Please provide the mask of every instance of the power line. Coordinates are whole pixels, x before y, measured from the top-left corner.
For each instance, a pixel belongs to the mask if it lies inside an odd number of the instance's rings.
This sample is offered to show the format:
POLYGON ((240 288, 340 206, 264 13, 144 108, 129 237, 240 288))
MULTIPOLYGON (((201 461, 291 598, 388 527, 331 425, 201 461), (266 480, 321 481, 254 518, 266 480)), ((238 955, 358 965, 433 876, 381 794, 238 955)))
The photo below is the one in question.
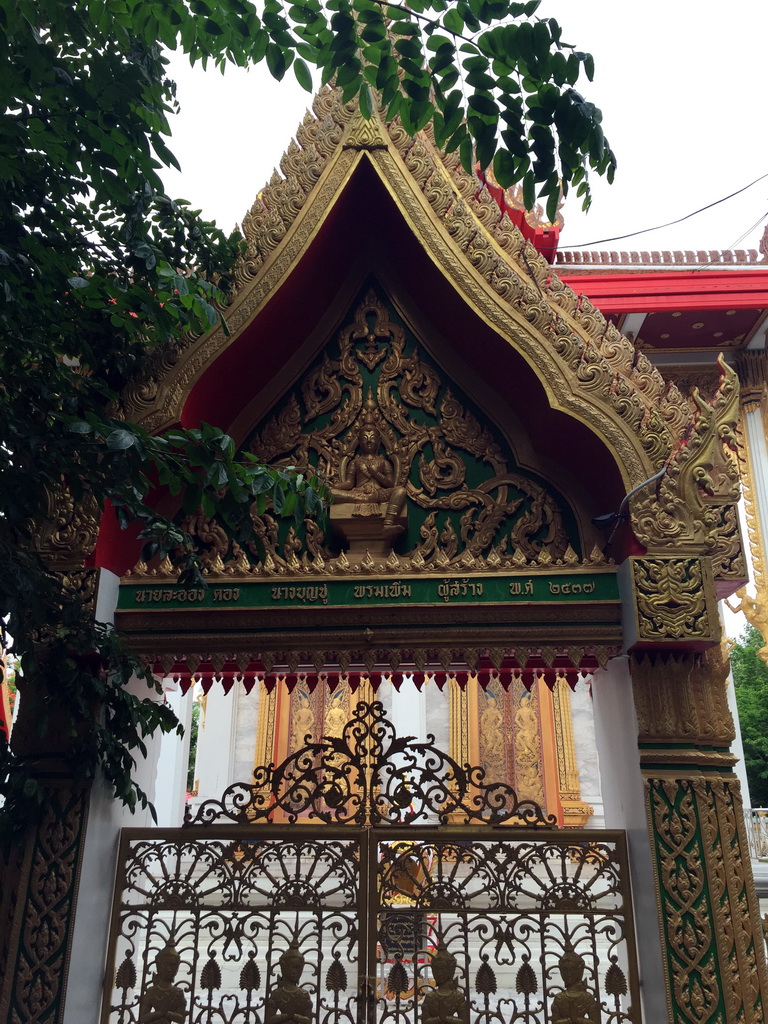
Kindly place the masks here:
POLYGON ((768 177, 768 172, 738 190, 691 213, 672 221, 660 225, 618 236, 588 242, 565 246, 559 246, 559 249, 579 249, 621 240, 660 230, 683 222, 736 196, 768 177))
POLYGON ((768 215, 768 213, 762 215, 756 222, 738 237, 728 248, 732 250, 742 243, 747 236, 753 231, 758 228, 768 215))

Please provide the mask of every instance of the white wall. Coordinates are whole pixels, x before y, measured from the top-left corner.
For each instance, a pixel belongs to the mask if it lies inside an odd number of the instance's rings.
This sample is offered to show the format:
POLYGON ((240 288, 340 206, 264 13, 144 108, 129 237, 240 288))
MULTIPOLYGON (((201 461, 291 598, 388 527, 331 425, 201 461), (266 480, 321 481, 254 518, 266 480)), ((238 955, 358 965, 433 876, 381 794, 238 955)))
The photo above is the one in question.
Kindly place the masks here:
POLYGON ((669 1020, 663 966, 659 919, 638 747, 638 729, 627 656, 612 659, 606 670, 595 671, 592 685, 596 739, 606 827, 627 830, 644 1022, 660 1024, 669 1020))

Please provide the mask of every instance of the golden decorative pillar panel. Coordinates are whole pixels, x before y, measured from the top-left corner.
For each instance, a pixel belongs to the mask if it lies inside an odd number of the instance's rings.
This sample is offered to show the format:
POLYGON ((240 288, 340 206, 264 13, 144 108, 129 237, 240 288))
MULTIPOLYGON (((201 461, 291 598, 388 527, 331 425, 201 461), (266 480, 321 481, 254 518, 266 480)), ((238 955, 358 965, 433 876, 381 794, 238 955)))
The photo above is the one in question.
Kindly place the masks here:
POLYGON ((626 645, 630 650, 652 649, 704 649, 719 642, 721 631, 710 559, 696 556, 683 557, 653 556, 629 557, 620 568, 619 577, 623 592, 625 616, 624 628, 626 645))
POLYGON ((763 937, 746 836, 739 783, 731 769, 735 759, 729 748, 735 732, 726 697, 727 667, 719 647, 700 655, 688 653, 671 656, 635 656, 632 661, 632 678, 654 868, 671 1021, 696 1024, 758 1024, 763 1022, 768 988, 763 937))
POLYGON ((570 688, 564 677, 558 676, 551 692, 551 700, 554 723, 554 737, 556 746, 560 799, 563 810, 563 822, 566 827, 585 827, 595 811, 592 806, 581 800, 581 786, 577 761, 571 710, 570 688))

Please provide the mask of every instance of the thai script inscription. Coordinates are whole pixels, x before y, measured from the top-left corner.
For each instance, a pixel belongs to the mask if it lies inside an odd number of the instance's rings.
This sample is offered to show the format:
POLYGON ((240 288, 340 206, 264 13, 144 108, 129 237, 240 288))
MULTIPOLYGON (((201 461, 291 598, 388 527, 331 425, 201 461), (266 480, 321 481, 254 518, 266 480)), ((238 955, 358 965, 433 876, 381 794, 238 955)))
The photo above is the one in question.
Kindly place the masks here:
POLYGON ((164 603, 174 601, 195 603, 203 601, 206 593, 205 589, 156 589, 139 590, 135 591, 135 603, 164 603))
POLYGON ((476 596, 481 596, 483 593, 483 584, 480 582, 471 581, 465 578, 460 580, 454 580, 444 579, 438 586, 437 593, 445 602, 449 602, 452 598, 459 597, 464 597, 469 595, 476 596))
POLYGON ((213 598, 214 602, 227 602, 238 601, 240 597, 240 588, 217 588, 213 590, 213 598))
POLYGON ((550 581, 549 585, 550 593, 554 595, 563 594, 590 594, 595 591, 595 582, 575 583, 566 583, 558 584, 550 581))
POLYGON ((376 598, 381 598, 398 599, 404 597, 411 597, 411 586, 408 584, 404 584, 399 581, 386 584, 365 584, 355 585, 353 593, 355 599, 376 598))
POLYGON ((326 606, 328 602, 328 588, 326 584, 321 585, 283 586, 272 587, 271 594, 272 601, 294 600, 311 604, 319 602, 326 606))
POLYGON ((524 583, 521 581, 514 581, 509 583, 509 592, 511 596, 529 595, 533 596, 534 592, 533 585, 533 580, 529 578, 524 583))

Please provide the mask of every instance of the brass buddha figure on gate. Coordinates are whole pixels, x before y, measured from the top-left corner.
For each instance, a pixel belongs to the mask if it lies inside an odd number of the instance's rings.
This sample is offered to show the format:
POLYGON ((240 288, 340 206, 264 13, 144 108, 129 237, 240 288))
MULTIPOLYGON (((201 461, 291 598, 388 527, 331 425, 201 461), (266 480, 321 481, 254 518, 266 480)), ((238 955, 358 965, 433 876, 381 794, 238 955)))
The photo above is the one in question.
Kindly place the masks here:
POLYGON ((457 960, 441 942, 431 960, 431 966, 436 988, 430 990, 424 998, 421 1009, 422 1024, 469 1024, 469 1012, 463 989, 459 987, 455 979, 457 960))
POLYGON ((583 979, 586 965, 584 959, 576 953, 571 943, 566 943, 564 954, 559 961, 559 969, 565 989, 554 997, 551 1010, 551 1024, 600 1024, 600 1015, 599 1006, 595 997, 588 989, 583 979))
POLYGON ((172 944, 168 944, 156 954, 154 965, 155 971, 152 983, 142 994, 139 1009, 138 1024, 181 1024, 186 1018, 187 1012, 186 997, 182 989, 173 982, 181 962, 181 957, 172 944))
POLYGON ((312 999, 310 993, 299 984, 305 964, 305 958, 296 944, 292 944, 279 958, 281 973, 276 986, 266 997, 265 1024, 312 1024, 312 999))

